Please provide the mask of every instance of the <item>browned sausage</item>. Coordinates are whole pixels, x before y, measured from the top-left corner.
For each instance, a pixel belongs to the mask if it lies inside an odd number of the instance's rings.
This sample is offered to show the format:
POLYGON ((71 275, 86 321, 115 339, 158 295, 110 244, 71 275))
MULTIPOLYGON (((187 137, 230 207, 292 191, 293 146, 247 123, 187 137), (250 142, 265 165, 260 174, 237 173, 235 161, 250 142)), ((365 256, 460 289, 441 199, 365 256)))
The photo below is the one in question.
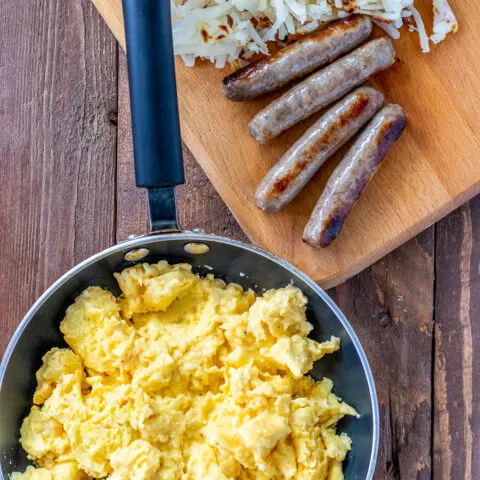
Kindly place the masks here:
POLYGON ((259 143, 265 143, 299 122, 317 112, 342 97, 351 90, 365 82, 372 75, 391 66, 395 60, 395 54, 391 40, 386 36, 369 42, 316 73, 294 87, 259 112, 249 124, 249 131, 252 137, 259 143))
POLYGON ((360 87, 350 94, 329 110, 289 149, 266 175, 256 190, 256 199, 258 207, 263 210, 273 212, 278 211, 291 201, 301 190, 329 157, 359 131, 361 127, 369 121, 382 105, 384 98, 383 94, 371 87, 360 87))
POLYGON ((334 171, 316 205, 304 232, 303 238, 305 242, 314 247, 326 247, 337 237, 341 230, 345 219, 354 203, 360 196, 362 191, 380 167, 382 160, 403 132, 406 121, 405 113, 399 105, 387 105, 377 114, 349 150, 345 157, 334 171))
POLYGON ((222 93, 227 99, 234 101, 248 101, 275 90, 324 66, 360 45, 368 38, 372 30, 372 21, 367 16, 355 15, 350 17, 333 22, 325 28, 300 40, 271 56, 252 63, 228 76, 223 80, 222 93))

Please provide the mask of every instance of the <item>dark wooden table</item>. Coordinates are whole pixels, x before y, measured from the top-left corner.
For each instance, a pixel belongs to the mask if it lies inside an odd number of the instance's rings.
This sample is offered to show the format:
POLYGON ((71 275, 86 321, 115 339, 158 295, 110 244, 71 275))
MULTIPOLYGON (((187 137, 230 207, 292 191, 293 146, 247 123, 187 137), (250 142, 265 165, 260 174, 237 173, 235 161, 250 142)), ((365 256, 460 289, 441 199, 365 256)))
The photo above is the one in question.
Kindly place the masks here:
MULTIPOLYGON (((0 172, 3 190, 0 200, 0 311, 0 356, 22 316, 48 285, 76 263, 131 234, 145 232, 146 212, 144 193, 136 190, 133 181, 127 81, 124 55, 89 0, 2 0, 0 11, 0 172)), ((381 406, 381 439, 376 479, 480 479, 480 238, 480 198, 476 198, 353 279, 330 292, 354 326, 366 350, 374 372, 381 406)), ((189 152, 184 150, 188 183, 179 189, 179 207, 184 227, 202 227, 207 231, 246 241, 243 233, 189 152)))

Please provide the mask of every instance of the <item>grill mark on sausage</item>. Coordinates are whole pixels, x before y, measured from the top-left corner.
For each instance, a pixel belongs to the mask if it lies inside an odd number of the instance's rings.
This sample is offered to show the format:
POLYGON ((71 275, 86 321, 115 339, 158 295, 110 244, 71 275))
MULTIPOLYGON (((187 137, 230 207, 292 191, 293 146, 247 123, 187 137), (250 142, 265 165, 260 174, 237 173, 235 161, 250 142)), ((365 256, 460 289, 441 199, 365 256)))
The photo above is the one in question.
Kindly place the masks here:
POLYGON ((384 143, 393 142, 397 140, 403 132, 405 125, 406 121, 405 116, 385 123, 377 134, 376 143, 380 145, 384 143))
POLYGON ((286 175, 278 180, 274 183, 272 192, 270 193, 269 198, 277 198, 282 193, 289 187, 291 182, 300 174, 311 161, 310 159, 298 163, 293 170, 289 171, 286 175))
POLYGON ((344 220, 347 214, 346 209, 343 209, 343 211, 331 216, 326 220, 324 229, 324 233, 322 237, 321 244, 322 247, 327 247, 339 234, 343 226, 344 220))
POLYGON ((363 186, 351 191, 352 203, 349 204, 338 202, 332 214, 323 222, 322 235, 320 242, 320 247, 328 247, 338 236, 342 230, 345 219, 348 217, 352 204, 359 200, 363 190, 363 186))
POLYGON ((391 148, 393 142, 394 142, 400 137, 403 132, 405 128, 406 121, 406 117, 402 117, 385 123, 379 131, 375 140, 377 145, 378 145, 378 149, 375 161, 379 164, 391 148))
POLYGON ((366 108, 369 102, 368 96, 364 92, 358 96, 350 107, 344 114, 339 117, 338 123, 340 127, 344 126, 348 123, 354 118, 358 117, 366 108))
POLYGON ((309 165, 313 162, 319 150, 325 145, 329 144, 338 133, 339 130, 344 127, 355 118, 359 117, 369 104, 369 99, 367 95, 363 93, 357 97, 348 110, 338 117, 334 125, 314 144, 305 152, 303 161, 297 163, 294 169, 291 170, 284 176, 275 182, 272 190, 267 198, 277 198, 290 186, 291 182, 299 176, 305 169, 309 165))
POLYGON ((246 79, 251 78, 254 74, 258 72, 258 69, 263 69, 265 65, 271 61, 270 57, 265 59, 261 59, 246 66, 234 72, 223 79, 223 84, 225 87, 229 87, 236 83, 238 79, 246 79))

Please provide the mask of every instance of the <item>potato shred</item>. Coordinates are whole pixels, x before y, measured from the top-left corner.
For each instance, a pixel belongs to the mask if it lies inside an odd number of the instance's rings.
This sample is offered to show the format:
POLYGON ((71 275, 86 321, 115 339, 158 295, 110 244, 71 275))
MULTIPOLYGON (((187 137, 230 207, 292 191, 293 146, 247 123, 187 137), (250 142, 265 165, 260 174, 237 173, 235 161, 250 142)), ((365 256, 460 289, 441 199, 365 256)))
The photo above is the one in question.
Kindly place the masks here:
POLYGON ((420 14, 414 4, 414 0, 172 0, 174 46, 176 54, 181 56, 187 66, 194 66, 196 58, 208 59, 220 68, 241 58, 248 59, 259 53, 268 53, 268 42, 285 40, 290 35, 313 31, 324 23, 356 13, 372 16, 375 22, 395 39, 400 36, 399 30, 405 23, 410 31, 416 30, 419 34, 422 51, 426 52, 430 51, 430 41, 437 43, 445 39, 447 33, 456 32, 458 28, 456 18, 447 0, 433 0, 434 21, 433 34, 429 37, 420 14))

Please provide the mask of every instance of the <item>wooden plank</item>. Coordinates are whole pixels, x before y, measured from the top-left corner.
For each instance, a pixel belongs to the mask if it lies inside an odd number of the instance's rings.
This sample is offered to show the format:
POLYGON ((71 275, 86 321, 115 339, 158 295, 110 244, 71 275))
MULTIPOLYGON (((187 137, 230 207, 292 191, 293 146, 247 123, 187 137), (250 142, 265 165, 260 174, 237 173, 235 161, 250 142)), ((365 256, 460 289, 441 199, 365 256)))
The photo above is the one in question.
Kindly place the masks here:
POLYGON ((147 232, 147 202, 145 190, 136 188, 134 174, 130 103, 129 100, 128 77, 125 52, 119 51, 118 72, 118 136, 117 159, 117 173, 116 180, 117 184, 116 205, 116 238, 117 242, 125 240, 132 235, 141 235, 147 232))
POLYGON ((27 0, 5 0, 2 4, 0 19, 0 158, 0 173, 3 189, 0 199, 0 242, 2 249, 0 260, 0 333, 0 358, 13 331, 33 302, 53 281, 76 263, 113 242, 113 235, 115 130, 107 120, 107 113, 116 107, 116 43, 98 14, 88 1, 65 1, 45 0, 33 3, 27 0))
POLYGON ((439 480, 462 479, 480 479, 480 458, 478 454, 480 447, 480 371, 478 367, 480 363, 480 325, 479 321, 480 303, 480 197, 479 196, 437 224, 436 269, 435 377, 434 448, 434 478, 439 480))
MULTIPOLYGON (((226 72, 217 70, 207 63, 190 70, 177 61, 177 75, 182 129, 184 140, 251 240, 291 262, 326 287, 337 284, 380 258, 467 200, 480 191, 480 141, 475 132, 480 120, 480 99, 477 86, 480 82, 480 57, 476 53, 476 45, 480 39, 480 31, 477 27, 480 13, 473 0, 454 4, 460 23, 460 33, 451 36, 429 55, 420 53, 417 35, 404 31, 401 40, 394 42, 400 60, 394 67, 377 78, 377 84, 386 94, 389 101, 403 104, 410 120, 407 131, 346 221, 343 233, 330 248, 316 251, 301 241, 302 231, 323 185, 339 158, 332 159, 318 176, 284 212, 277 214, 264 214, 257 209, 253 200, 253 192, 261 178, 278 158, 306 128, 305 123, 266 146, 258 146, 247 134, 247 122, 269 99, 254 102, 234 104, 223 99, 219 93, 220 83, 226 72)), ((93 0, 119 40, 124 43, 120 0, 93 0)), ((432 24, 432 0, 416 0, 416 6, 422 11, 427 26, 432 24)))
MULTIPOLYGON (((119 56, 119 103, 118 128, 119 126, 117 181, 117 241, 121 241, 132 235, 139 235, 146 232, 147 214, 146 194, 144 190, 135 188, 133 158, 127 71, 125 54, 121 52, 119 56)), ((242 241, 249 241, 244 233, 185 145, 183 151, 186 176, 186 184, 177 188, 177 206, 179 213, 179 220, 182 227, 188 230, 196 228, 202 228, 207 232, 225 236, 242 241)))
POLYGON ((374 374, 380 406, 380 417, 381 435, 379 455, 375 478, 388 480, 407 479, 431 479, 431 392, 434 266, 433 254, 434 246, 434 229, 430 228, 420 236, 410 241, 368 269, 331 292, 333 296, 350 321, 362 342, 374 374))

